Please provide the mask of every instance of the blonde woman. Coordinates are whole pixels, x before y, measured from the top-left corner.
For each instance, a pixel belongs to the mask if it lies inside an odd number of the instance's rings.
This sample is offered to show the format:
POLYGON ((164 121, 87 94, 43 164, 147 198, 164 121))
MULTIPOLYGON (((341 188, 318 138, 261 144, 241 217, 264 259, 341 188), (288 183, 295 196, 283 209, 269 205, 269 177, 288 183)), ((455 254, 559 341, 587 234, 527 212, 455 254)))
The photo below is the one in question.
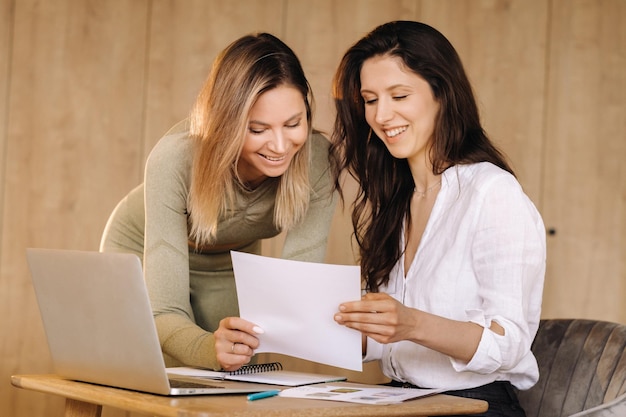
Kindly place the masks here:
POLYGON ((113 211, 102 236, 101 251, 134 252, 143 259, 144 271, 161 345, 168 365, 182 364, 234 371, 250 361, 258 344, 257 334, 263 330, 239 317, 230 250, 259 253, 261 241, 287 230, 282 256, 291 259, 319 262, 324 260, 328 231, 336 203, 328 161, 328 140, 312 130, 312 94, 299 60, 290 48, 273 35, 262 33, 242 37, 231 44, 217 57, 188 119, 173 127, 153 148, 146 163, 144 182, 125 197, 113 211))

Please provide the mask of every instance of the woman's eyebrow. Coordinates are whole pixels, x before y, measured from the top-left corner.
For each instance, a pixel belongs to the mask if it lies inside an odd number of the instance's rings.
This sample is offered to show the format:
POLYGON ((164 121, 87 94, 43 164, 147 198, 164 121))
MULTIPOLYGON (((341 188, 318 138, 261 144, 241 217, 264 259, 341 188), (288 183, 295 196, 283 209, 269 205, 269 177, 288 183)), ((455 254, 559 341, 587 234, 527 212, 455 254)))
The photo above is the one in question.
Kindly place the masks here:
MULTIPOLYGON (((295 114, 286 120, 285 119, 284 123, 288 123, 302 117, 303 116, 303 112, 297 112, 299 113, 295 114)), ((256 120, 250 120, 249 123, 252 124, 256 124, 264 126, 268 126, 271 124, 262 121, 256 120)))
MULTIPOLYGON (((390 91, 396 89, 407 89, 412 87, 410 85, 402 84, 395 84, 385 88, 384 91, 390 91)), ((376 94, 375 92, 365 88, 366 89, 361 89, 360 92, 362 94, 367 93, 372 94, 376 94)))

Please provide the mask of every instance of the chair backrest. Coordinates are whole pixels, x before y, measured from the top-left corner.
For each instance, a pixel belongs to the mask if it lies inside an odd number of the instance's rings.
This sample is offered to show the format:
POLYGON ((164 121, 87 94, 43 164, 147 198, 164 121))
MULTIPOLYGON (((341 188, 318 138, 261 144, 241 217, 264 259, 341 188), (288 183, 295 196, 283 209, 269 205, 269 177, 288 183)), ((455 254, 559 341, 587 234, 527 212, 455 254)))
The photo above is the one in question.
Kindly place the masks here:
POLYGON ((604 404, 613 400, 626 392, 626 325, 617 323, 583 319, 542 319, 531 349, 537 358, 540 375, 538 383, 530 389, 518 393, 519 399, 528 417, 563 417, 604 404))

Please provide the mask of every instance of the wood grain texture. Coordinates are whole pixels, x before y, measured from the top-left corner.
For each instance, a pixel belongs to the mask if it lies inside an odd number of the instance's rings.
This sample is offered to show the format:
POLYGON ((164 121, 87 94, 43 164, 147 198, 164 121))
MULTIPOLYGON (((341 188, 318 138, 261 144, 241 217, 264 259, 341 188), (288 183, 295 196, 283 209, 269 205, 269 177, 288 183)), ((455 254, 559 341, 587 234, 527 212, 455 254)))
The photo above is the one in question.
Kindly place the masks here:
MULTIPOLYGON (((8 96, 2 97, 9 105, 7 124, 6 168, 2 191, 3 196, 2 239, 0 286, 3 299, 0 315, 9 319, 3 330, 2 353, 0 375, 5 381, 11 373, 50 369, 49 356, 25 261, 25 248, 32 246, 87 249, 97 249, 100 235, 109 212, 130 185, 136 183, 141 172, 139 160, 145 52, 147 1, 137 0, 88 1, 62 0, 51 2, 20 0, 15 2, 10 66, 11 80, 8 96)), ((40 415, 63 406, 57 397, 34 401, 32 395, 3 388, 0 414, 13 416, 40 415)))
POLYGON ((507 0, 499 1, 445 0, 437 2, 423 2, 420 12, 420 18, 440 30, 456 48, 463 62, 475 92, 484 127, 490 137, 506 154, 526 191, 538 206, 541 202, 541 158, 543 135, 546 61, 545 57, 549 2, 538 0, 523 1, 507 0))
POLYGON ((5 159, 5 149, 7 141, 7 134, 6 125, 8 108, 6 99, 8 95, 10 79, 10 71, 11 53, 13 29, 13 0, 5 0, 0 2, 0 184, 4 183, 5 159))
MULTIPOLYGON (((48 375, 20 375, 12 377, 11 382, 17 387, 58 395, 80 401, 87 401, 153 416, 174 417, 178 416, 195 417, 229 417, 233 416, 246 417, 407 417, 467 414, 475 414, 486 410, 488 404, 484 401, 445 395, 435 395, 415 400, 383 406, 297 398, 276 397, 260 401, 247 401, 246 395, 227 395, 172 397, 154 395, 71 381, 48 375)), ((81 415, 97 417, 97 410, 85 406, 81 415)))
POLYGON ((149 52, 147 65, 148 79, 145 107, 146 111, 145 142, 144 156, 146 156, 157 141, 173 124, 187 117, 198 92, 208 75, 212 62, 219 52, 237 38, 249 33, 267 31, 282 38, 283 0, 246 0, 234 2, 230 0, 191 0, 183 2, 172 0, 153 0, 150 14, 149 52))
POLYGON ((626 170, 623 165, 626 158, 626 38, 626 2, 619 0, 581 1, 559 1, 552 2, 548 81, 549 85, 546 115, 546 132, 544 162, 544 218, 547 227, 557 232, 547 241, 550 259, 545 289, 544 316, 549 317, 586 317, 626 323, 626 170))

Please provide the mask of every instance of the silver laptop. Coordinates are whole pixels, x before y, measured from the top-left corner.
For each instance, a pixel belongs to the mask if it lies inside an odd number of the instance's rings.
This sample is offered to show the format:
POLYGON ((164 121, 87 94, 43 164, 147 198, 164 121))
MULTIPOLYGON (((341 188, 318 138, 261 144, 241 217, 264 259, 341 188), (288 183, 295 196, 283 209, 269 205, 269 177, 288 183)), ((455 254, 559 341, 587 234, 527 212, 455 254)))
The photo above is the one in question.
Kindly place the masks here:
POLYGON ((168 376, 160 346, 144 281, 140 259, 133 254, 29 248, 26 254, 33 284, 47 338, 55 372, 69 379, 164 395, 232 394, 264 391, 276 387, 271 385, 190 377, 175 378, 168 376))

